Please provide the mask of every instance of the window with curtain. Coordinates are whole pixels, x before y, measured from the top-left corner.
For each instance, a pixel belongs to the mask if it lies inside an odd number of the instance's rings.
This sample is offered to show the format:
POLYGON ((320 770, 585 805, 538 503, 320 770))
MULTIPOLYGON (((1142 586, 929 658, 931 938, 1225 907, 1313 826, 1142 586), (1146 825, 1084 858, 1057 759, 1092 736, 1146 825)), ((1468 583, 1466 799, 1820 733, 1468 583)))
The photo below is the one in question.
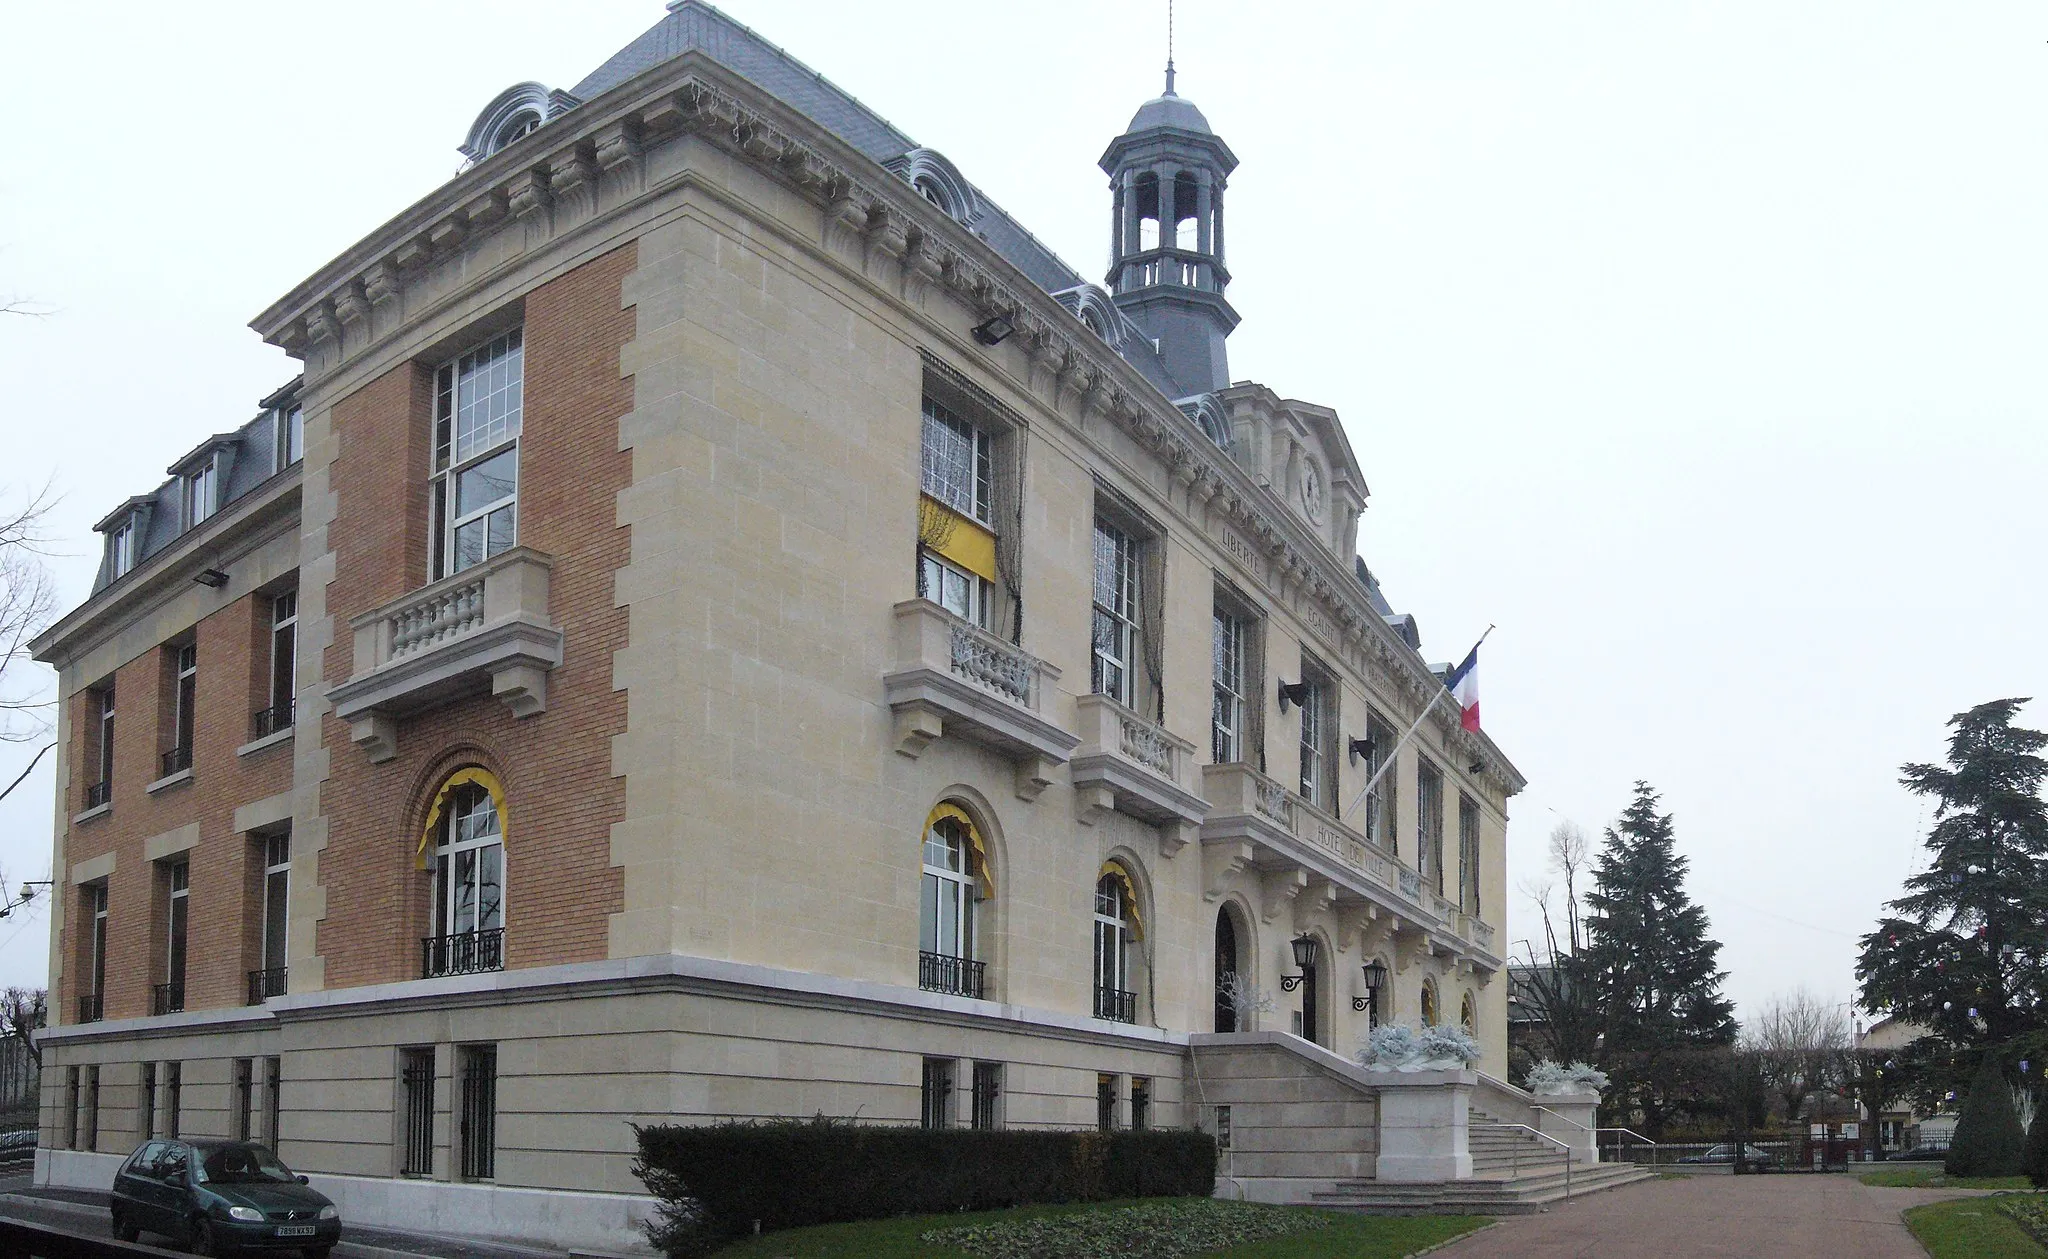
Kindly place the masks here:
POLYGON ((441 366, 436 376, 434 478, 431 498, 435 541, 431 577, 437 579, 460 571, 517 545, 518 450, 523 421, 523 343, 521 330, 513 329, 441 366))
POLYGON ((1094 693, 1106 695, 1129 707, 1134 703, 1140 593, 1140 544, 1129 532, 1098 518, 1094 532, 1093 557, 1093 610, 1091 687, 1094 693))

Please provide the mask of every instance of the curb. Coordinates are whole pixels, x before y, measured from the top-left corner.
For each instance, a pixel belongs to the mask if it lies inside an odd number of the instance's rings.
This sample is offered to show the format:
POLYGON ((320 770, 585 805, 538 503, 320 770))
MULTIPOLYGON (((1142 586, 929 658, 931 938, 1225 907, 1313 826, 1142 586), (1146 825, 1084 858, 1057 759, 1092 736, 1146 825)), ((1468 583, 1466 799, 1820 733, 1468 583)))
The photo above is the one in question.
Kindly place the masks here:
POLYGON ((1496 1219, 1491 1222, 1461 1235, 1434 1244, 1420 1250, 1410 1252, 1402 1259, 1417 1259, 1478 1236, 1485 1232, 1502 1225, 1507 1221, 1500 1219, 1496 1219))

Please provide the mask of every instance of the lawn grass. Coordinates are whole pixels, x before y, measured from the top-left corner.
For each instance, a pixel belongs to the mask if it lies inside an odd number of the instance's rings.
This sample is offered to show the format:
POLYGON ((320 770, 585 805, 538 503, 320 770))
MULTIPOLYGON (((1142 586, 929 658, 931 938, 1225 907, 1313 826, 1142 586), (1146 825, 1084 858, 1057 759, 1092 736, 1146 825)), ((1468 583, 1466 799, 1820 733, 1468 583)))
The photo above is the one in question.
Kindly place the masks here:
POLYGON ((2040 1259, 2048 1253, 2022 1230, 2019 1225, 1995 1206, 1991 1198, 1966 1198, 1914 1208, 1905 1213, 1906 1226, 1934 1259, 2040 1259))
POLYGON ((1862 1184, 1875 1187, 1926 1188, 1963 1188, 1997 1190, 2027 1190, 2032 1183, 2024 1176, 2006 1177, 1948 1177, 1938 1169, 1922 1168, 1897 1168, 1863 1173, 1858 1177, 1862 1184))
MULTIPOLYGON (((920 1241, 920 1234, 937 1230, 1112 1211, 1141 1204, 1130 1202, 1022 1208, 1007 1211, 921 1216, 828 1225, 766 1234, 718 1251, 715 1259, 978 1259, 967 1250, 920 1241)), ((1201 1253, 1221 1259, 1398 1259, 1480 1228, 1490 1222, 1486 1218, 1459 1216, 1372 1217, 1340 1212, 1321 1212, 1303 1208, 1280 1208, 1318 1217, 1325 1226, 1201 1253)), ((1275 1210, 1248 1205, 1247 1210, 1275 1210)))

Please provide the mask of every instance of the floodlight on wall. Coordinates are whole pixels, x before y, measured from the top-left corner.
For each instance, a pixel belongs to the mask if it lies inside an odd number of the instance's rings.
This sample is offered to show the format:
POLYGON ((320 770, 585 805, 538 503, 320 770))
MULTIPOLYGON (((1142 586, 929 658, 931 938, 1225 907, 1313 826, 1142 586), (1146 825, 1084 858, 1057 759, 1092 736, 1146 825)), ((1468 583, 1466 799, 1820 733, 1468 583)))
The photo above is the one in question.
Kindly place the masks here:
POLYGON ((1015 325, 1008 316, 998 313, 972 329, 972 333, 977 341, 986 346, 995 346, 1011 335, 1015 330, 1015 325))
POLYGON ((1353 765, 1363 762, 1371 763, 1377 749, 1375 741, 1369 738, 1353 738, 1348 741, 1349 758, 1353 765))
POLYGON ((208 568, 203 570, 193 578, 196 583, 212 588, 218 589, 224 587, 229 583, 230 577, 227 572, 214 568, 208 568))
POLYGON ((1363 1012, 1375 1005, 1378 993, 1386 981, 1386 967, 1376 959, 1364 964, 1362 968, 1364 981, 1367 992, 1365 996, 1359 997, 1355 996, 1352 1002, 1354 1011, 1363 1012))
POLYGON ((1290 706, 1303 707, 1311 692, 1311 684, 1304 680, 1291 684, 1283 682, 1278 685, 1278 699, 1280 711, 1284 715, 1290 706))
POLYGON ((1318 941, 1311 935, 1305 933, 1290 942, 1295 964, 1300 974, 1281 976, 1282 992, 1293 992, 1303 981, 1307 974, 1315 968, 1319 950, 1318 941))

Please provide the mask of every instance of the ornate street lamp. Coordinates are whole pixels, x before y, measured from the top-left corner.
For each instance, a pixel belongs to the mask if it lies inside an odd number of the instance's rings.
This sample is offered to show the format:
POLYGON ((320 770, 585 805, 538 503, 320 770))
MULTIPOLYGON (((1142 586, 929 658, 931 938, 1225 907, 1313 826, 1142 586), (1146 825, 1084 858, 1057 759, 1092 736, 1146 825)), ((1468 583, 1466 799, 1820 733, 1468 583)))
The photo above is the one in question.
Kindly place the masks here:
POLYGON ((1386 968, 1377 960, 1366 962, 1362 967, 1364 982, 1367 992, 1364 997, 1354 997, 1352 1002, 1354 1011, 1363 1012, 1376 1006, 1377 995, 1386 980, 1386 968))
POLYGON ((1280 976, 1282 992, 1293 992, 1299 987, 1308 972, 1315 968, 1318 956, 1318 941, 1311 935, 1305 933, 1290 942, 1295 963, 1300 974, 1280 976))

